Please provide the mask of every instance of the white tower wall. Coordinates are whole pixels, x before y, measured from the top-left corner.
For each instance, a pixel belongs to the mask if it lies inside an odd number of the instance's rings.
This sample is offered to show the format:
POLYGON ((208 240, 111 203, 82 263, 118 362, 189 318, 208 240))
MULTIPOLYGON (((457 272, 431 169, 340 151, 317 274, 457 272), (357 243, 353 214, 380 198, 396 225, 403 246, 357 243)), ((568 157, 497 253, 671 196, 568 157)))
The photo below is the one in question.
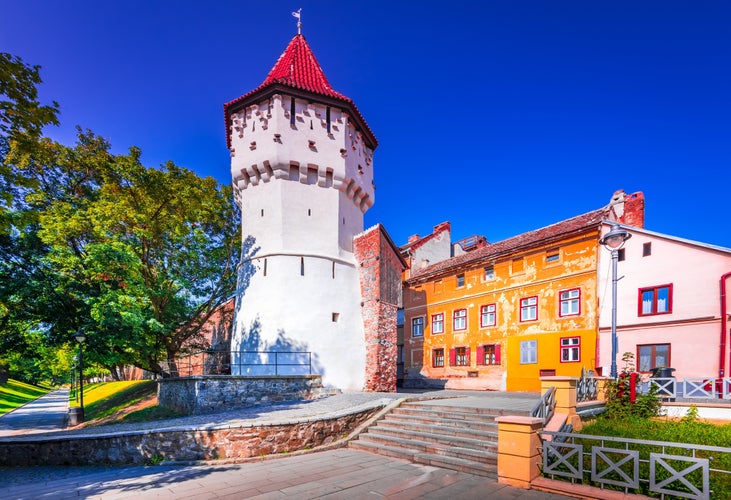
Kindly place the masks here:
MULTIPOLYGON (((242 261, 240 266, 234 331, 232 342, 234 374, 272 374, 273 368, 255 364, 275 362, 271 355, 236 355, 242 351, 308 351, 312 353, 313 373, 322 373, 324 384, 345 389, 362 390, 365 378, 365 351, 359 273, 353 253, 353 237, 363 231, 363 214, 374 202, 372 149, 366 146, 360 133, 340 109, 300 99, 295 99, 294 124, 290 116, 291 96, 276 94, 232 114, 231 140, 232 168, 235 195, 242 212, 242 261)), ((281 367, 279 373, 302 373, 301 369, 281 367)), ((291 356, 279 355, 278 363, 294 362, 291 356)))

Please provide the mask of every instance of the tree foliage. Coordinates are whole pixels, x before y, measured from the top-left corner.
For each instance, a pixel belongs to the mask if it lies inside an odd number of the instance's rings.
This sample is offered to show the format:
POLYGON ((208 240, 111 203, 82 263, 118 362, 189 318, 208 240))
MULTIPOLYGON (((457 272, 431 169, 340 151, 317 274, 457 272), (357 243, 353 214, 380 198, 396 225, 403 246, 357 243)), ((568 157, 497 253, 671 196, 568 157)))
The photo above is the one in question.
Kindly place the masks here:
MULTIPOLYGON (((5 136, 1 167, 5 173, 3 227, 0 236, 0 347, 21 356, 40 352, 36 343, 26 342, 40 333, 45 347, 68 345, 72 333, 83 328, 88 337, 85 360, 103 365, 117 376, 124 365, 133 365, 162 374, 165 360, 172 360, 187 349, 206 347, 199 329, 233 291, 238 239, 238 219, 230 187, 220 185, 212 178, 203 178, 170 162, 156 169, 142 165, 140 149, 131 147, 128 154, 111 154, 109 142, 91 132, 79 130, 76 145, 66 146, 39 135, 43 125, 55 122, 54 106, 38 105, 34 85, 40 82, 37 69, 24 66, 17 58, 0 59, 1 72, 14 74, 7 80, 26 84, 25 101, 15 96, 5 108, 0 130, 5 136)), ((2 88, 16 89, 19 85, 6 85, 2 88)))

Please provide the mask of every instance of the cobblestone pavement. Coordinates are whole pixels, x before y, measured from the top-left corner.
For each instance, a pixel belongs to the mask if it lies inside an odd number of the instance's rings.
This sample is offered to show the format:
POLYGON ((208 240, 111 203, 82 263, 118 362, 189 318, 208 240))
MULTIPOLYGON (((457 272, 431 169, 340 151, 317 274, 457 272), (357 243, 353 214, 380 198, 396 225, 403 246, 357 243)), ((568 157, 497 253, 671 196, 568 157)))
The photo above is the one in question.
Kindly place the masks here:
POLYGON ((4 499, 121 499, 125 498, 204 499, 222 498, 233 499, 321 498, 332 499, 388 498, 409 499, 516 499, 520 500, 561 499, 568 497, 531 490, 523 490, 499 484, 495 479, 410 463, 405 461, 348 449, 338 449, 299 456, 285 457, 237 465, 173 466, 166 465, 111 468, 89 467, 43 467, 19 469, 1 468, 0 473, 5 479, 0 485, 0 497, 4 499))
POLYGON ((12 411, 0 417, 0 437, 38 433, 61 430, 65 429, 67 420, 69 395, 68 389, 60 389, 51 392, 12 411))

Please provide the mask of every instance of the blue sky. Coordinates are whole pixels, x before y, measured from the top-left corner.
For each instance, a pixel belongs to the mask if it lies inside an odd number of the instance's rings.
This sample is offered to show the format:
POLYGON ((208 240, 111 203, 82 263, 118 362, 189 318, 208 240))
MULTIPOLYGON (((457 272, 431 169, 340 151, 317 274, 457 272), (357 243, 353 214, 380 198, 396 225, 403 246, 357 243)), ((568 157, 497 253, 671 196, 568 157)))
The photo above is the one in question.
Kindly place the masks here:
POLYGON ((436 223, 451 220, 454 240, 478 233, 494 242, 604 206, 616 189, 646 194, 646 229, 731 248, 731 231, 728 226, 731 191, 731 1, 578 0, 503 0, 432 2, 298 0, 294 1, 67 1, 4 0, 0 34, 0 49, 42 66, 42 99, 60 102, 62 127, 47 130, 49 136, 71 144, 77 124, 111 140, 114 152, 125 152, 132 144, 142 148, 144 163, 154 167, 168 160, 229 184, 229 157, 225 141, 222 105, 259 85, 297 30, 291 11, 302 8, 303 32, 335 90, 353 98, 380 142, 374 161, 377 188, 375 205, 366 215, 366 226, 382 222, 398 245, 412 234, 428 234, 436 223))

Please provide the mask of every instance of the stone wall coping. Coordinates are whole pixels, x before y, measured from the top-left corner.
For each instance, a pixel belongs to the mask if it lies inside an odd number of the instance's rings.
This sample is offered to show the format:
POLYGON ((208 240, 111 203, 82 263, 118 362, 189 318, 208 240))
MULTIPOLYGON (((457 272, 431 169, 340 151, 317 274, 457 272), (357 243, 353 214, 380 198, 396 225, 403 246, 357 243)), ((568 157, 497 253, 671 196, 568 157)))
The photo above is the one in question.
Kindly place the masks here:
POLYGON ((167 383, 179 381, 200 380, 229 380, 233 379, 238 380, 256 380, 263 379, 267 380, 280 379, 284 380, 289 379, 315 379, 323 376, 319 374, 308 374, 306 375, 224 375, 201 375, 178 377, 161 379, 157 382, 167 383))
MULTIPOLYGON (((392 402, 392 398, 382 398, 337 411, 320 413, 306 418, 299 417, 290 419, 282 418, 267 421, 254 419, 240 420, 233 420, 225 423, 210 425, 185 425, 154 428, 139 430, 130 430, 106 432, 92 432, 102 428, 92 428, 57 432, 52 435, 48 434, 36 434, 29 436, 10 436, 0 438, 0 443, 34 443, 97 439, 102 438, 111 438, 121 436, 148 435, 158 433, 209 431, 243 428, 268 427, 302 424, 335 419, 385 406, 392 402)), ((272 407, 260 407, 263 409, 272 407)))
POLYGON ((572 380, 577 381, 580 379, 578 377, 556 376, 544 376, 539 378, 542 381, 568 381, 572 380))
POLYGON ((503 416, 495 418, 495 422, 500 423, 525 424, 528 425, 532 425, 543 422, 542 418, 533 417, 516 415, 511 415, 507 416, 503 416))

